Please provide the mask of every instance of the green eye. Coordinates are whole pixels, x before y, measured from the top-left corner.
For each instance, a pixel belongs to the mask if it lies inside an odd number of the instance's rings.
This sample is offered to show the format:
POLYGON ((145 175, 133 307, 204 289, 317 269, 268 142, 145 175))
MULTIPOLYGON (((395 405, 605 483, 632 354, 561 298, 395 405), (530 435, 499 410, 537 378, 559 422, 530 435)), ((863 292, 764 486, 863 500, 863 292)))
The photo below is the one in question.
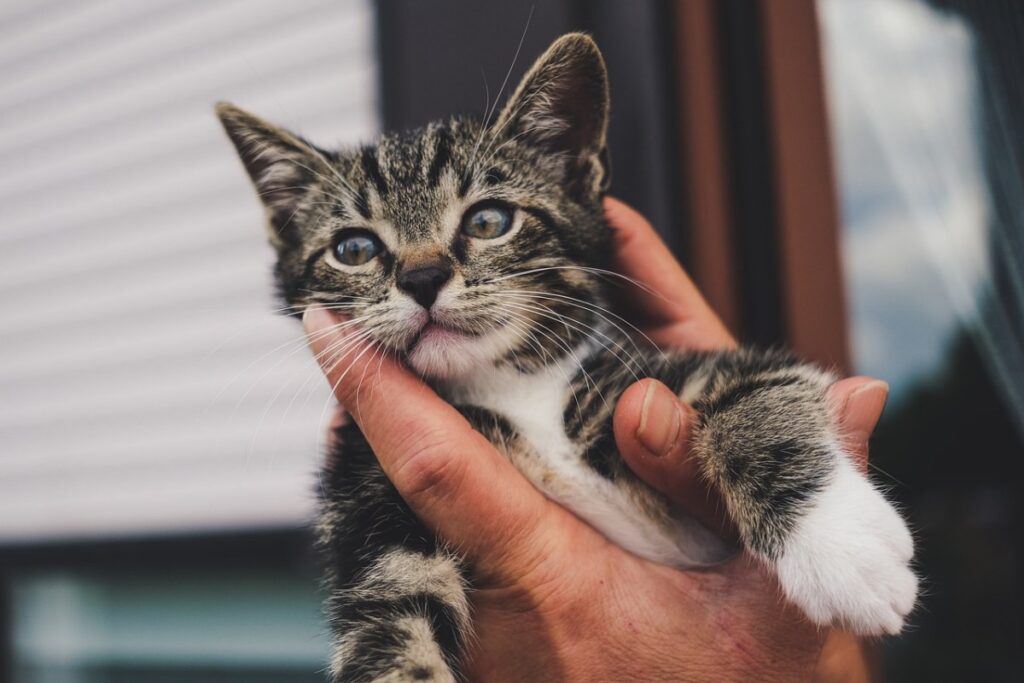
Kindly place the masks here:
POLYGON ((369 262, 384 250, 381 241, 373 233, 363 230, 346 230, 341 233, 335 242, 334 253, 339 262, 345 265, 356 266, 369 262))
POLYGON ((479 239, 494 239, 507 233, 512 225, 512 212, 505 207, 493 205, 469 210, 464 217, 461 230, 467 236, 479 239))

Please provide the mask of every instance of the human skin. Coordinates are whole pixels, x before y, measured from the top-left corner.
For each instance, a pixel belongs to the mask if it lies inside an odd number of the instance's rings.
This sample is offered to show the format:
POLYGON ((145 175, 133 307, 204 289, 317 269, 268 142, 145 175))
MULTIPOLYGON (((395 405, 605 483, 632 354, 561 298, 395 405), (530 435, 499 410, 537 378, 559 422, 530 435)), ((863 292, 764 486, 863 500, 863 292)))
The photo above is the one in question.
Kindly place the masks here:
MULTIPOLYGON (((346 333, 328 331, 339 320, 325 310, 310 310, 304 318, 307 334, 338 399, 364 433, 389 478, 424 523, 463 554, 472 570, 473 636, 465 669, 472 681, 788 681, 812 679, 829 631, 816 627, 782 599, 774 578, 746 553, 708 571, 681 571, 644 560, 619 548, 569 512, 544 497, 454 409, 405 368, 372 352, 348 351, 342 361, 322 353, 346 333)), ((660 346, 708 349, 733 347, 736 343, 646 220, 621 202, 607 198, 605 212, 615 231, 615 267, 664 297, 638 290, 629 303, 633 321, 660 346)), ((725 535, 732 533, 716 497, 705 485, 688 450, 691 409, 655 380, 641 380, 621 395, 613 421, 619 450, 637 475, 725 535)), ((867 442, 888 397, 885 383, 859 376, 837 382, 830 390, 830 400, 850 452, 862 468, 866 466, 867 442)), ((855 642, 838 656, 853 668, 867 670, 855 642)))

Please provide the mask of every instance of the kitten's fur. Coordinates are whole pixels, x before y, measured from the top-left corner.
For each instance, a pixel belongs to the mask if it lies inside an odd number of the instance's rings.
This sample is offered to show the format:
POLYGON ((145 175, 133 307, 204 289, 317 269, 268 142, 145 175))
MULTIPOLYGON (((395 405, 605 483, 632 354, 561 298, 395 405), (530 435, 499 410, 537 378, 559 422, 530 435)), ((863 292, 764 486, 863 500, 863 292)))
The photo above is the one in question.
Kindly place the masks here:
MULTIPOLYGON (((563 36, 535 64, 500 115, 491 124, 456 117, 352 151, 327 152, 228 104, 217 110, 267 208, 271 241, 279 253, 276 273, 283 298, 296 314, 315 304, 343 309, 378 346, 395 351, 444 395, 539 488, 625 548, 647 558, 681 567, 697 567, 718 561, 730 550, 631 474, 616 450, 611 423, 614 399, 640 375, 658 378, 692 403, 699 416, 692 439, 704 475, 717 487, 739 529, 744 547, 774 570, 786 595, 819 625, 839 625, 864 634, 897 633, 915 601, 917 580, 909 568, 914 546, 902 519, 845 455, 825 398, 832 376, 782 354, 745 350, 711 353, 659 352, 626 336, 624 321, 605 312, 610 234, 600 203, 608 182, 605 147, 609 103, 605 66, 594 42, 583 34, 563 36), (495 239, 478 239, 459 232, 467 210, 483 201, 498 201, 515 213, 511 231, 495 239), (374 232, 385 251, 362 266, 343 265, 334 249, 339 230, 356 227, 374 232), (425 309, 395 283, 415 269, 451 275, 425 309)), ((422 526, 386 478, 357 426, 341 427, 339 453, 328 459, 318 530, 330 563, 328 613, 336 636, 332 672, 335 681, 455 680, 462 646, 470 629, 467 572, 461 559, 422 526)))

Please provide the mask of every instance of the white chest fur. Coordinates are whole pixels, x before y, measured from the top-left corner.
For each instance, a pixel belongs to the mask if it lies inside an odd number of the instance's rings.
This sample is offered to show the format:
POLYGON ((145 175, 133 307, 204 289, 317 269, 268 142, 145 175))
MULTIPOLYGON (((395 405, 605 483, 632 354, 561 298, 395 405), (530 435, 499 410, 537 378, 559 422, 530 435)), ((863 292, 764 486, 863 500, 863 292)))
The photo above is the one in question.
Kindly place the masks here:
POLYGON ((513 463, 545 495, 573 512, 623 548, 650 560, 681 567, 701 566, 720 559, 722 548, 704 529, 691 520, 675 516, 662 515, 658 518, 640 507, 628 487, 619 485, 601 476, 583 462, 581 448, 566 435, 563 416, 567 403, 573 401, 569 382, 579 364, 572 358, 566 358, 558 365, 550 366, 533 374, 524 374, 508 367, 475 374, 470 380, 453 389, 455 400, 490 410, 506 419, 529 445, 532 452, 512 455, 513 463))

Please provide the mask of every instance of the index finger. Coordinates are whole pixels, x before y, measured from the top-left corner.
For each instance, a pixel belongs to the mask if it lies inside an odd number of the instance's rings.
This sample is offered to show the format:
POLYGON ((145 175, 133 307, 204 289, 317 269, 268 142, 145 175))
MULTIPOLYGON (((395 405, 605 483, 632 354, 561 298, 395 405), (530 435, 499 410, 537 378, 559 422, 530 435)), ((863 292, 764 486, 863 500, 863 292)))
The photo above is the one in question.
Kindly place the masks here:
POLYGON ((630 310, 637 311, 647 334, 660 346, 699 349, 734 348, 736 342, 665 244, 647 220, 638 212, 621 201, 608 197, 604 201, 605 215, 614 232, 614 253, 613 262, 618 272, 641 283, 648 289, 638 288, 630 293, 630 310))
POLYGON ((329 312, 319 308, 308 308, 303 319, 309 342, 340 403, 348 410, 372 448, 385 473, 420 519, 447 541, 460 548, 476 561, 478 570, 502 576, 516 569, 516 551, 530 546, 545 514, 550 511, 546 499, 454 408, 403 367, 382 354, 357 333, 351 333, 329 312))

